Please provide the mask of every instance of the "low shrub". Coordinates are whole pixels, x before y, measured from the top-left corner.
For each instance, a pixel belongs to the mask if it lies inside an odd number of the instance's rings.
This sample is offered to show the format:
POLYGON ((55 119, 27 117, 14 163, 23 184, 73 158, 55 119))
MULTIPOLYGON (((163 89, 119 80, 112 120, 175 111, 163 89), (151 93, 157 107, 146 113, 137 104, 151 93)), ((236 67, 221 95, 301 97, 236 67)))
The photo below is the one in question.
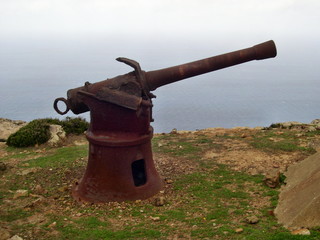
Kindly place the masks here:
POLYGON ((30 122, 25 126, 20 129, 15 133, 9 136, 6 142, 8 146, 19 147, 26 147, 33 146, 37 144, 42 144, 46 142, 50 139, 50 135, 49 126, 53 124, 57 125, 61 125, 66 133, 67 134, 74 134, 78 135, 83 133, 89 128, 89 124, 86 120, 79 117, 75 118, 68 117, 64 120, 55 119, 49 118, 41 119, 37 119, 30 122))
POLYGON ((60 122, 62 123, 61 125, 66 133, 69 134, 76 134, 78 135, 83 133, 88 129, 89 125, 89 123, 84 119, 79 117, 77 118, 72 118, 68 117, 63 121, 60 122))
POLYGON ((20 129, 15 133, 10 135, 6 142, 8 146, 19 147, 24 147, 33 146, 37 144, 41 144, 46 142, 50 139, 49 124, 44 121, 40 119, 41 120, 34 120, 30 122, 25 126, 20 129))

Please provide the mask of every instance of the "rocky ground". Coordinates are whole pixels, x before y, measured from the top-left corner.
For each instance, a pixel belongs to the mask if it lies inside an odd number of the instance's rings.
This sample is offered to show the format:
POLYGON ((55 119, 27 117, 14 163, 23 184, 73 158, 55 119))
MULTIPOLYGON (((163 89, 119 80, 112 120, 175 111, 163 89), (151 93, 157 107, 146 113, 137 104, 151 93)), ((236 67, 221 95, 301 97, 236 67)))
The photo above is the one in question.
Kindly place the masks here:
MULTIPOLYGON (((135 203, 136 205, 148 203, 163 205, 165 201, 170 201, 173 209, 180 204, 179 197, 175 195, 172 185, 181 175, 190 174, 200 170, 205 171, 194 157, 190 158, 178 155, 171 157, 167 153, 175 151, 179 152, 188 151, 188 146, 181 143, 191 143, 198 159, 208 160, 227 165, 233 170, 247 173, 251 175, 262 174, 271 179, 270 186, 274 183, 272 179, 281 173, 285 172, 288 166, 301 161, 319 149, 320 143, 320 135, 317 125, 307 125, 291 123, 275 126, 271 129, 265 128, 245 128, 241 127, 231 129, 215 128, 196 131, 178 131, 174 130, 168 134, 156 134, 153 143, 155 163, 159 172, 165 183, 165 189, 158 195, 151 199, 135 203), (291 150, 285 147, 297 147, 291 150), (202 150, 197 152, 196 147, 202 150), (257 145, 253 143, 262 143, 257 145)), ((31 236, 46 236, 51 237, 59 234, 55 229, 56 222, 47 216, 55 213, 66 214, 75 220, 89 213, 81 211, 81 207, 70 197, 70 186, 82 176, 86 163, 86 157, 78 158, 75 162, 76 167, 69 169, 60 169, 63 173, 63 179, 56 180, 59 186, 55 186, 55 193, 47 195, 49 189, 53 189, 53 183, 48 181, 48 176, 56 173, 54 169, 41 169, 41 167, 30 167, 26 162, 42 156, 49 156, 55 149, 46 145, 24 149, 19 152, 8 149, 4 142, 0 142, 1 191, 5 191, 5 185, 16 178, 18 179, 25 176, 31 176, 35 173, 44 172, 31 184, 32 188, 27 191, 23 191, 23 186, 18 186, 9 194, 2 194, 9 197, 2 197, 1 205, 2 213, 7 209, 20 209, 35 213, 25 218, 18 218, 8 225, 4 221, 0 222, 0 240, 9 238, 16 239, 11 234, 18 231, 13 227, 27 224, 36 225, 46 224, 47 230, 37 227, 25 231, 19 237, 25 239, 36 239, 31 236), (16 157, 24 153, 24 158, 16 157)), ((71 136, 62 143, 64 147, 87 145, 85 136, 71 136)), ((125 203, 121 204, 109 204, 108 208, 121 210, 131 208, 130 204, 125 203)), ((261 207, 268 204, 269 199, 261 197, 250 203, 261 207)), ((131 219, 112 219, 114 228, 118 228, 131 219)), ((158 221, 157 216, 150 221, 158 221)), ((64 221, 70 221, 69 217, 64 221)), ((173 235, 171 239, 175 239, 173 235)))

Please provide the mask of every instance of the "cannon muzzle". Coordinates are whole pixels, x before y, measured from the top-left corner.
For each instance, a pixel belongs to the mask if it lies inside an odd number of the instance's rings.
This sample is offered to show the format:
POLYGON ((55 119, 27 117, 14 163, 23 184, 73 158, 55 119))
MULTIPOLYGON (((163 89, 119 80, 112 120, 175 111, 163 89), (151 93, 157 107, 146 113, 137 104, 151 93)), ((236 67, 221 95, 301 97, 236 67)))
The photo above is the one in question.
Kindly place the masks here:
POLYGON ((54 103, 55 110, 60 114, 64 114, 71 110, 76 114, 89 111, 89 107, 84 103, 83 98, 88 97, 94 98, 98 100, 110 103, 133 110, 139 110, 142 105, 152 107, 151 98, 155 96, 150 92, 164 85, 195 76, 246 62, 253 60, 260 60, 275 57, 277 53, 275 43, 271 40, 252 47, 224 54, 184 64, 176 66, 158 70, 146 72, 141 70, 140 65, 136 61, 125 58, 117 58, 118 61, 125 63, 134 68, 134 72, 118 76, 114 78, 105 80, 91 84, 86 82, 84 86, 68 90, 67 94, 68 98, 57 98, 54 103), (66 111, 61 111, 58 107, 58 102, 63 102, 66 106, 66 111))
POLYGON ((260 60, 275 57, 277 53, 276 48, 274 41, 271 40, 266 42, 256 45, 252 47, 228 53, 204 59, 180 65, 163 69, 152 71, 146 72, 146 77, 149 90, 154 90, 164 85, 172 83, 177 81, 206 73, 228 67, 250 61, 255 60, 260 60))

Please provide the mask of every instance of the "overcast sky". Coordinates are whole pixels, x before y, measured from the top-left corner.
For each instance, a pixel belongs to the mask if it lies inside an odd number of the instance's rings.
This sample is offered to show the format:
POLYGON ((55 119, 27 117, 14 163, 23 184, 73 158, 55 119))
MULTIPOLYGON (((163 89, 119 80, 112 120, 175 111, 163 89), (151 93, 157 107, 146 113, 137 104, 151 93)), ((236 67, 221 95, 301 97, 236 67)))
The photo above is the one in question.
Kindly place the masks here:
MULTIPOLYGON (((23 120, 25 116, 18 107, 25 103, 26 112, 30 111, 26 106, 36 106, 43 102, 43 107, 36 107, 38 111, 43 110, 52 111, 52 99, 62 96, 67 89, 80 86, 86 81, 95 82, 131 71, 129 67, 114 61, 116 57, 122 56, 137 60, 143 69, 147 71, 184 63, 244 48, 273 39, 277 46, 278 56, 274 59, 241 65, 241 69, 233 67, 222 76, 218 72, 214 75, 215 79, 256 69, 256 75, 251 72, 243 76, 244 80, 253 77, 261 83, 272 78, 276 81, 304 81, 315 81, 315 76, 320 76, 320 45, 320 0, 314 0, 156 0, 0 0, 0 80, 3 87, 0 91, 0 107, 4 106, 8 109, 6 117, 12 118, 11 112, 20 113, 14 116, 23 120), (22 98, 9 91, 17 91, 16 82, 25 95, 25 88, 30 90, 30 96, 22 98), (50 90, 46 88, 47 81, 51 81, 50 90)), ((184 86, 192 91, 194 85, 178 85, 180 90, 184 86)), ((40 116, 46 114, 40 112, 29 117, 40 116)), ((160 94, 165 99, 166 89, 160 94)), ((199 89, 199 96, 203 90, 199 89)))
POLYGON ((163 0, 159 1, 149 0, 0 0, 0 29, 2 37, 45 36, 65 37, 69 36, 94 35, 106 35, 115 34, 145 37, 154 35, 159 36, 178 36, 182 34, 196 36, 200 33, 200 37, 224 34, 235 34, 268 35, 278 37, 282 35, 312 37, 313 33, 319 35, 318 25, 320 21, 320 0, 314 0, 222 0, 163 0))
MULTIPOLYGON (((306 59, 312 54, 319 54, 319 47, 315 49, 320 39, 319 25, 320 21, 320 0, 196 0, 163 0, 159 1, 151 0, 0 0, 0 23, 1 41, 6 43, 3 48, 8 51, 25 47, 19 43, 31 40, 37 45, 49 45, 45 48, 50 51, 56 47, 51 41, 64 41, 74 48, 78 44, 101 46, 102 49, 112 51, 116 54, 112 58, 125 54, 129 57, 136 57, 151 54, 152 48, 160 50, 160 57, 170 56, 171 50, 176 48, 176 55, 190 54, 185 50, 192 48, 193 53, 200 52, 201 48, 206 48, 210 54, 213 50, 207 46, 212 45, 220 49, 220 53, 251 46, 258 43, 272 39, 276 42, 279 54, 283 53, 284 59, 291 59, 307 52, 306 59), (111 44, 109 45, 99 45, 98 40, 111 44), (291 50, 297 53, 292 56, 286 56, 291 50), (18 44, 12 48, 9 43, 18 44), (161 51, 168 48, 168 52, 161 51)), ((201 58, 207 56, 199 54, 201 58)))

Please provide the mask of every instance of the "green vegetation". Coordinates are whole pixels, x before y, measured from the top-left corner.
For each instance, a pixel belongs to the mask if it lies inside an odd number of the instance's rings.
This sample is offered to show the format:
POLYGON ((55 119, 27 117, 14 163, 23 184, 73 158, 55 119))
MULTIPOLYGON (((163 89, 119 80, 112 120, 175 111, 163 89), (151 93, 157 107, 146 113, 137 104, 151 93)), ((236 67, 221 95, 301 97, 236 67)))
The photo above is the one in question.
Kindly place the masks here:
POLYGON ((59 125, 61 125, 66 133, 67 134, 75 134, 77 135, 82 134, 88 129, 89 125, 89 123, 84 119, 79 117, 75 118, 72 118, 68 117, 64 120, 62 122, 61 120, 59 125))
POLYGON ((37 119, 30 122, 15 133, 9 136, 7 143, 8 146, 17 147, 21 148, 22 147, 27 147, 45 143, 50 139, 49 125, 54 124, 61 125, 67 134, 81 134, 86 131, 89 125, 84 119, 80 118, 72 118, 68 117, 64 120, 54 119, 50 118, 42 119, 37 119))
POLYGON ((164 159, 169 159, 168 163, 161 163, 163 178, 170 178, 171 182, 165 184, 164 191, 153 198, 140 201, 117 203, 109 203, 97 205, 76 203, 70 195, 72 184, 80 179, 87 163, 86 158, 88 149, 88 145, 46 149, 42 148, 31 148, 21 149, 7 148, 9 154, 0 159, 8 163, 16 161, 15 169, 3 173, 0 185, 0 222, 5 224, 13 235, 17 234, 25 239, 46 239, 50 240, 65 239, 99 240, 104 239, 186 239, 257 240, 299 240, 320 239, 320 229, 311 229, 311 236, 295 236, 278 224, 272 213, 278 202, 279 188, 271 189, 264 185, 262 175, 250 175, 243 172, 234 171, 224 164, 220 164, 215 161, 216 157, 206 157, 206 152, 211 151, 217 153, 230 151, 230 141, 242 142, 244 146, 254 146, 261 150, 274 152, 289 151, 281 145, 271 145, 283 141, 291 142, 295 147, 289 149, 294 152, 311 153, 301 148, 296 134, 292 132, 276 133, 276 131, 263 131, 243 139, 241 132, 233 135, 213 136, 202 134, 176 134, 156 135, 152 143, 155 154, 155 158, 160 155, 164 159), (25 189, 30 192, 29 196, 13 199, 14 194, 17 189, 25 189), (161 206, 156 206, 153 201, 160 196, 165 198, 165 204, 161 206), (25 175, 20 175, 15 173, 28 169, 36 169, 36 171, 25 175), (247 218, 255 215, 259 221, 253 224, 247 222, 247 218), (41 215, 41 221, 34 217, 41 215))
POLYGON ((59 148, 55 151, 45 156, 26 161, 23 163, 28 163, 28 167, 40 167, 44 168, 48 167, 52 168, 53 167, 63 167, 61 166, 69 167, 72 162, 76 159, 83 157, 87 155, 88 147, 87 145, 83 145, 81 146, 75 146, 59 148))
POLYGON ((37 120, 33 120, 19 130, 15 133, 9 136, 7 140, 7 145, 9 146, 20 147, 24 147, 33 146, 37 144, 42 144, 48 141, 50 137, 49 128, 49 124, 43 121, 37 120))
POLYGON ((300 151, 312 153, 315 153, 315 150, 309 147, 305 147, 299 146, 299 140, 297 136, 296 137, 297 132, 295 131, 285 131, 280 133, 282 134, 279 134, 279 132, 275 130, 267 130, 267 131, 259 133, 258 135, 254 136, 254 138, 251 143, 252 146, 258 149, 264 150, 267 151, 285 151, 287 152, 300 151))

